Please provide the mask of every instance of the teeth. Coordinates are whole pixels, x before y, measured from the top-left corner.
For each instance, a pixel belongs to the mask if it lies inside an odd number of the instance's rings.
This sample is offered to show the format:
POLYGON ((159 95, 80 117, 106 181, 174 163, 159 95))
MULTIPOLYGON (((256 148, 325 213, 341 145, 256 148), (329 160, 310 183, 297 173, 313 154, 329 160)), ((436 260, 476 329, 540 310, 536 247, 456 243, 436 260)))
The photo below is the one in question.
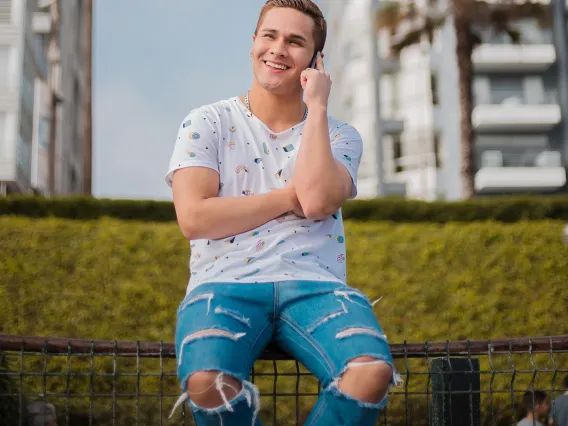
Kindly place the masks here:
POLYGON ((283 65, 281 65, 268 61, 264 62, 269 66, 274 68, 279 69, 285 70, 289 68, 288 67, 283 65))

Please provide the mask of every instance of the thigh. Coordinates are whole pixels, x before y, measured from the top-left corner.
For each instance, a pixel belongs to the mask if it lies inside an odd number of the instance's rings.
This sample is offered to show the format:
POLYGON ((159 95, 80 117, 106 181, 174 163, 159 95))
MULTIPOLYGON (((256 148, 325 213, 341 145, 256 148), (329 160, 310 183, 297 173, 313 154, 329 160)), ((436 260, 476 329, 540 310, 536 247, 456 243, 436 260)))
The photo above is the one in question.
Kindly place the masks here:
POLYGON ((291 296, 280 313, 280 321, 278 325, 278 343, 287 351, 310 370, 325 386, 334 378, 338 377, 346 367, 349 361, 357 357, 365 355, 384 361, 392 366, 392 358, 386 336, 376 317, 369 299, 362 292, 340 283, 328 283, 322 284, 304 283, 304 288, 290 288, 291 296))
POLYGON ((268 284, 215 284, 200 285, 186 296, 178 308, 175 342, 178 377, 184 390, 189 376, 197 371, 212 370, 221 371, 241 380, 247 380, 254 361, 258 358, 272 336, 272 323, 271 318, 273 290, 268 284))

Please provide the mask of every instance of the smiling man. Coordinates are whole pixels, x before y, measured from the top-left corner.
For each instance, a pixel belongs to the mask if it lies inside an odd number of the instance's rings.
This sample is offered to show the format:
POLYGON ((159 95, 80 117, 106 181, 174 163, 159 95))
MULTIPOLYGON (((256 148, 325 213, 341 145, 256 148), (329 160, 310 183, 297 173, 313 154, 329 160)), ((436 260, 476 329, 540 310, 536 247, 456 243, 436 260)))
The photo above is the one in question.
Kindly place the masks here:
POLYGON ((347 284, 345 239, 341 207, 346 200, 356 196, 357 171, 362 153, 362 139, 353 127, 328 116, 327 109, 332 80, 324 68, 323 55, 327 26, 319 8, 310 0, 268 0, 261 10, 250 53, 254 73, 251 89, 244 94, 195 109, 182 121, 166 178, 172 190, 179 227, 191 244, 190 278, 185 297, 178 309, 176 336, 177 371, 183 392, 175 407, 187 400, 198 425, 260 425, 258 391, 248 379, 253 364, 271 340, 307 367, 322 382, 323 389, 306 425, 374 425, 382 408, 386 405, 389 386, 397 381, 387 340, 366 296, 347 284))

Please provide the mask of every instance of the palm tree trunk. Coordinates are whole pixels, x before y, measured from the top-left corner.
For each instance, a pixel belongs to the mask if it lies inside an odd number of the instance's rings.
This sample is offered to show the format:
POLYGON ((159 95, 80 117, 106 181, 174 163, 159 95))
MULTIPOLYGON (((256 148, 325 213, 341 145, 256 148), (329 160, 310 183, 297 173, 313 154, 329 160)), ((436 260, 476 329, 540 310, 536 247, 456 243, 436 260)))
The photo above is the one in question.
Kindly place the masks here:
POLYGON ((84 102, 84 160, 83 193, 87 195, 92 195, 92 72, 93 20, 93 0, 87 0, 84 5, 84 17, 82 17, 84 22, 85 46, 85 59, 84 63, 85 77, 84 102))
POLYGON ((452 0, 453 11, 456 40, 456 51, 458 74, 458 86, 460 102, 460 140, 461 146, 460 165, 460 172, 463 198, 468 199, 474 196, 474 138, 472 126, 472 114, 473 104, 472 87, 473 69, 471 55, 472 55, 474 40, 470 28, 470 20, 468 17, 468 7, 471 0, 452 0))

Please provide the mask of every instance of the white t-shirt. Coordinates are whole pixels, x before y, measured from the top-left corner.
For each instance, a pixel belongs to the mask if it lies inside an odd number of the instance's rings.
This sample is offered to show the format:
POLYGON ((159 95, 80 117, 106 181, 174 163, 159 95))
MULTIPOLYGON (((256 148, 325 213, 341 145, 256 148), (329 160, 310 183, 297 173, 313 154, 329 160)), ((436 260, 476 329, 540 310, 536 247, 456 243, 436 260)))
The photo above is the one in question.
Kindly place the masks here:
MULTIPOLYGON (((346 253, 343 221, 340 210, 323 221, 315 221, 289 214, 275 219, 253 230, 219 240, 198 239, 190 241, 191 252, 190 265, 191 275, 187 291, 202 283, 221 282, 255 283, 294 280, 330 281, 346 282, 346 253)), ((278 133, 273 132, 246 108, 238 96, 195 109, 183 120, 178 133, 166 178, 168 186, 176 169, 197 166, 211 168, 220 174, 219 197, 247 196, 266 193, 274 189, 285 187, 292 176, 305 122, 278 133)), ((362 139, 352 126, 328 117, 332 154, 347 168, 354 182, 351 198, 356 197, 356 176, 362 152, 362 139)))
POLYGON ((544 426, 542 423, 537 420, 530 419, 526 418, 523 418, 519 423, 518 421, 517 426, 544 426))

